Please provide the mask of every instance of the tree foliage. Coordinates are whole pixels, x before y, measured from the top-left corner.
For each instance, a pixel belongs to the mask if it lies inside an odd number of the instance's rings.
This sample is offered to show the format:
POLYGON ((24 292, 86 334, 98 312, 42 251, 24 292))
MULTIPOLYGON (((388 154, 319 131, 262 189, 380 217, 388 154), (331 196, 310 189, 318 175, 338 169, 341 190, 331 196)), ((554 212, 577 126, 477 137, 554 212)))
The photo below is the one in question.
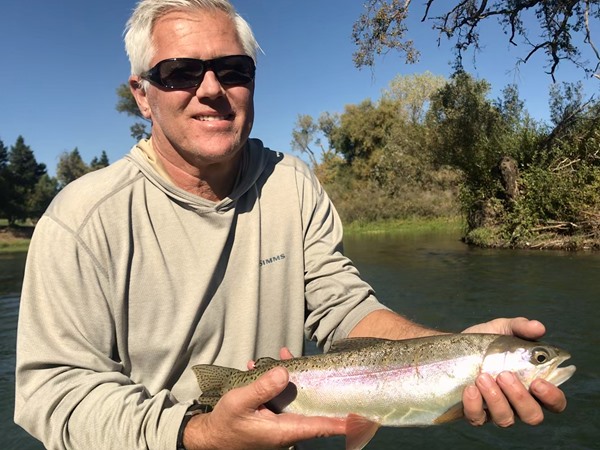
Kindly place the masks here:
POLYGON ((366 221, 417 216, 445 216, 457 213, 459 204, 467 223, 466 240, 481 245, 532 247, 571 247, 600 246, 600 117, 600 103, 592 100, 583 101, 579 84, 552 87, 550 94, 551 124, 538 123, 529 116, 516 86, 506 85, 500 98, 490 99, 490 84, 458 70, 449 80, 436 79, 430 74, 400 77, 392 81, 378 101, 366 100, 356 105, 347 105, 339 116, 325 112, 317 122, 307 115, 296 125, 304 127, 303 143, 308 148, 325 136, 329 145, 320 144, 323 151, 321 161, 315 169, 345 221, 366 221))
POLYGON ((443 78, 427 73, 421 75, 397 76, 376 102, 368 99, 356 105, 347 105, 341 114, 323 113, 317 122, 308 116, 299 116, 304 119, 297 122, 293 135, 295 141, 303 128, 305 147, 318 141, 322 152, 321 163, 316 166, 315 171, 327 188, 343 218, 347 221, 359 220, 363 221, 386 219, 409 216, 435 216, 456 214, 456 173, 446 168, 434 167, 427 142, 429 138, 425 122, 425 117, 433 94, 447 81, 443 78), (323 145, 323 137, 328 141, 328 145, 323 145))
POLYGON ((29 199, 35 190, 37 184, 42 176, 46 174, 46 168, 45 164, 37 162, 33 153, 30 147, 26 145, 23 137, 19 136, 14 144, 7 153, 7 162, 3 171, 3 183, 6 187, 6 200, 3 204, 2 211, 2 215, 8 219, 10 225, 14 225, 19 220, 23 220, 28 218, 30 214, 29 206, 29 199))
POLYGON ((57 167, 57 178, 61 186, 65 186, 69 183, 89 172, 90 170, 89 166, 84 162, 77 148, 76 148, 70 152, 64 152, 60 155, 57 167))
POLYGON ((8 217, 8 204, 11 195, 10 188, 8 166, 8 148, 4 144, 2 140, 0 140, 0 216, 4 217, 8 217))
POLYGON ((27 199, 27 218, 34 219, 40 218, 60 189, 57 179, 45 173, 40 178, 33 189, 30 193, 27 199))
POLYGON ((102 150, 100 158, 96 157, 94 157, 90 163, 90 168, 93 172, 93 170, 97 170, 108 166, 109 164, 109 160, 106 151, 102 150))
MULTIPOLYGON (((537 0, 518 1, 510 0, 456 0, 452 2, 444 2, 440 0, 426 0, 421 13, 422 21, 430 21, 439 35, 453 41, 456 54, 457 67, 461 68, 462 54, 469 48, 480 50, 480 28, 494 18, 501 24, 512 46, 523 42, 527 47, 527 54, 518 62, 527 62, 535 53, 545 53, 547 63, 546 69, 553 79, 557 68, 562 61, 569 61, 590 74, 596 74, 600 65, 600 55, 594 43, 590 23, 600 17, 600 0, 563 0, 559 1, 537 0), (577 41, 585 42, 594 57, 592 61, 583 60, 577 41), (539 29, 524 26, 526 18, 536 21, 539 29)), ((376 56, 392 49, 404 54, 407 62, 412 63, 419 59, 419 53, 407 35, 408 14, 419 7, 411 7, 412 0, 366 0, 365 11, 354 24, 353 38, 358 48, 353 56, 357 67, 372 66, 376 56)))
POLYGON ((57 178, 59 185, 61 188, 89 172, 100 169, 109 165, 109 161, 106 152, 102 151, 100 158, 94 156, 89 165, 84 162, 77 148, 76 148, 70 152, 64 152, 60 155, 58 164, 57 165, 57 178))
POLYGON ((37 162, 32 149, 26 144, 23 137, 19 136, 13 146, 8 149, 0 139, 0 218, 7 218, 10 226, 29 219, 35 221, 41 216, 60 189, 68 183, 88 172, 107 166, 109 162, 105 150, 99 158, 95 157, 89 166, 83 162, 77 148, 72 151, 63 153, 57 166, 57 177, 52 177, 47 173, 45 164, 37 162))
POLYGON ((421 124, 424 122, 430 103, 432 96, 448 82, 445 77, 435 75, 428 71, 424 73, 402 76, 396 76, 390 83, 389 87, 383 91, 382 98, 392 102, 398 106, 397 114, 401 117, 403 122, 407 122, 414 125, 421 124))
POLYGON ((129 116, 137 118, 142 120, 133 124, 130 128, 131 135, 137 142, 141 139, 146 139, 150 136, 150 132, 147 129, 147 125, 151 122, 144 117, 139 109, 137 104, 128 84, 124 83, 118 87, 116 91, 118 99, 116 107, 116 111, 125 113, 129 116))
POLYGON ((434 157, 437 163, 452 166, 461 170, 471 188, 478 189, 490 186, 491 168, 495 165, 506 150, 500 144, 504 121, 499 111, 488 98, 490 86, 486 81, 475 79, 465 72, 459 72, 452 77, 451 81, 434 96, 428 118, 429 124, 435 131, 433 141, 434 157))
POLYGON ((310 115, 298 115, 295 127, 292 132, 291 149, 297 151, 307 154, 313 167, 316 167, 317 163, 317 157, 315 151, 311 148, 312 142, 316 141, 318 145, 321 140, 315 136, 319 131, 318 125, 310 115))

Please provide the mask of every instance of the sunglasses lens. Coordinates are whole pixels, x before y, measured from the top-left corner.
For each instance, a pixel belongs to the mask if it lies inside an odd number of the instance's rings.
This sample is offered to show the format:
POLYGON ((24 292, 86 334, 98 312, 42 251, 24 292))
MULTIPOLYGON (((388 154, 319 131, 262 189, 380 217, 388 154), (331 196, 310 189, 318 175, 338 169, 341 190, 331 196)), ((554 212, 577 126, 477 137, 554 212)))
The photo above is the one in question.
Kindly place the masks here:
POLYGON ((159 82, 164 86, 173 89, 183 89, 197 86, 202 80, 204 73, 204 66, 203 61, 190 59, 166 60, 157 65, 159 82))
POLYGON ((255 71, 254 63, 251 57, 242 55, 236 55, 219 58, 211 61, 211 64, 220 83, 224 85, 241 85, 249 83, 254 79, 255 71))
POLYGON ((202 83, 206 70, 212 70, 219 81, 222 85, 242 85, 251 82, 255 75, 255 66, 252 58, 245 55, 234 55, 208 60, 204 60, 188 58, 175 58, 161 61, 142 77, 169 89, 185 89, 198 87, 202 83))

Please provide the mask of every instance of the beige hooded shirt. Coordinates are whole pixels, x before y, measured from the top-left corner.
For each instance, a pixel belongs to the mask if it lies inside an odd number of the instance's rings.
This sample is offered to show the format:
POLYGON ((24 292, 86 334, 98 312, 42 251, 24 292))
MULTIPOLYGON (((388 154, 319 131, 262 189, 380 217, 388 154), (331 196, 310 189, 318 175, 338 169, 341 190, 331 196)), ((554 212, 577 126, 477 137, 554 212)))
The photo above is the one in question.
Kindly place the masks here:
POLYGON ((57 196, 37 226, 30 246, 22 294, 18 329, 15 421, 50 448, 149 449, 173 450, 183 413, 200 392, 190 366, 202 363, 245 369, 248 360, 264 356, 276 357, 283 345, 299 356, 308 337, 326 350, 333 341, 342 338, 367 314, 382 307, 350 261, 342 254, 342 226, 333 206, 312 172, 299 159, 266 149, 259 140, 252 140, 244 155, 241 174, 230 196, 217 203, 189 194, 170 183, 148 153, 148 141, 134 147, 127 156, 108 167, 73 181, 57 196))

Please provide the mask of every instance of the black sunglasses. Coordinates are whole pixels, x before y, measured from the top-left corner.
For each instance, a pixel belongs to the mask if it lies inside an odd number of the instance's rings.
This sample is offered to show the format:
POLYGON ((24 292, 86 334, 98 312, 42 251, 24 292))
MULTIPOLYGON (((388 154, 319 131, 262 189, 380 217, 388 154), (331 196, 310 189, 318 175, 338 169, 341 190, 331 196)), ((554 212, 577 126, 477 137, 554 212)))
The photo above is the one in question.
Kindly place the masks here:
POLYGON ((207 70, 213 71, 218 81, 223 85, 231 86, 248 84, 255 78, 255 65, 253 59, 246 55, 231 55, 208 60, 189 58, 172 58, 161 61, 148 71, 141 74, 141 78, 171 90, 195 88, 201 84, 207 70))

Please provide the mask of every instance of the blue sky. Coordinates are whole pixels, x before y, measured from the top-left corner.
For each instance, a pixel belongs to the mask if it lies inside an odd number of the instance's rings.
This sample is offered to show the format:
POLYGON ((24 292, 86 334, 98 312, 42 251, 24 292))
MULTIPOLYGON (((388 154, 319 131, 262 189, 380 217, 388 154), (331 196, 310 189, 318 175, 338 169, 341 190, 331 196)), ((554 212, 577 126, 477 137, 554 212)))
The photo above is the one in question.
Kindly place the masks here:
MULTIPOLYGON (((106 150, 111 163, 126 154, 134 143, 128 130, 134 119, 116 111, 116 88, 128 78, 130 67, 123 48, 122 31, 136 0, 107 0, 91 2, 79 0, 46 1, 36 0, 32 2, 4 2, 0 20, 0 138, 7 147, 13 145, 19 135, 23 136, 39 161, 46 164, 50 173, 54 175, 59 155, 77 147, 86 163, 106 150)), ((382 91, 395 76, 430 72, 447 77, 451 72, 451 44, 445 41, 438 47, 430 25, 421 23, 422 2, 414 2, 409 31, 422 55, 419 64, 407 65, 401 56, 392 52, 379 59, 374 69, 356 69, 352 61, 353 45, 351 41, 352 25, 362 12, 363 0, 233 0, 234 5, 251 25, 264 52, 259 58, 255 99, 256 117, 252 136, 262 139, 268 147, 290 152, 291 133, 298 114, 309 114, 316 118, 323 112, 342 112, 345 105, 358 103, 367 98, 378 99, 382 91)), ((541 54, 515 72, 516 57, 526 55, 526 46, 511 47, 498 27, 488 25, 483 39, 484 51, 477 55, 476 67, 466 64, 467 70, 492 83, 492 98, 498 97, 505 84, 516 82, 528 110, 536 119, 547 120, 548 90, 552 80, 544 71, 545 59, 541 54)), ((585 80, 586 92, 589 96, 598 90, 598 79, 584 79, 583 72, 566 64, 557 72, 557 82, 585 80)))

